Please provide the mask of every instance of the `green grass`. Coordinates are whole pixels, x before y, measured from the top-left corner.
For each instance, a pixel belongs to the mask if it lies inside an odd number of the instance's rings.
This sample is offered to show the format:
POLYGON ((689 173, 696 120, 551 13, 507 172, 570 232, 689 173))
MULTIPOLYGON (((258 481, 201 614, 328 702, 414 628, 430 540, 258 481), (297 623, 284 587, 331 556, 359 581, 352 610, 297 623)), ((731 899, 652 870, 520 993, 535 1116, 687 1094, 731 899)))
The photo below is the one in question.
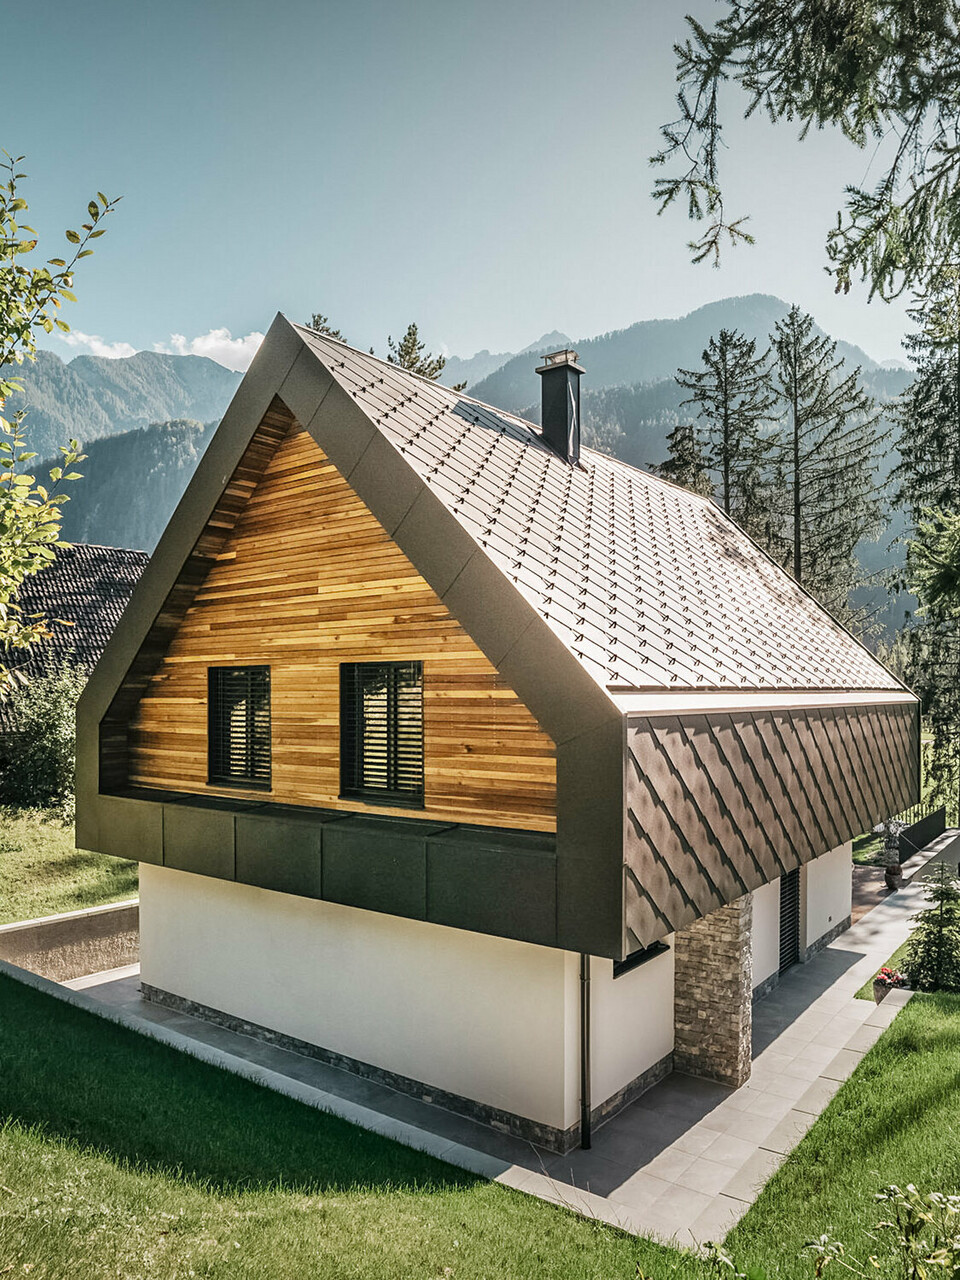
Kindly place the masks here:
MULTIPOLYGON (((916 994, 863 1060, 797 1149, 774 1176, 726 1242, 735 1258, 764 1267, 769 1277, 813 1277, 810 1262, 797 1260, 805 1242, 827 1231, 845 1243, 848 1256, 864 1261, 864 1272, 874 1274, 866 1259, 879 1250, 874 1228, 881 1214, 871 1198, 882 1185, 913 1183, 922 1190, 960 1191, 960 996, 916 994)), ((880 1249, 878 1277, 894 1275, 885 1247, 880 1249)))
MULTIPOLYGON (((58 1280, 66 1276, 177 1279, 191 1275, 235 1280, 409 1280, 634 1280, 638 1268, 657 1280, 705 1280, 704 1266, 690 1255, 639 1240, 477 1178, 232 1076, 0 977, 0 1273, 58 1280)), ((759 1264, 772 1277, 811 1277, 810 1262, 799 1256, 805 1241, 830 1229, 859 1257, 878 1251, 868 1232, 878 1216, 872 1195, 891 1180, 952 1191, 960 1189, 960 997, 918 996, 907 1006, 727 1240, 737 1260, 759 1264)))
MULTIPOLYGON (((899 946, 885 963, 885 967, 893 968, 897 970, 901 969, 904 963, 910 940, 909 938, 899 946)), ((873 1001, 873 976, 856 992, 856 998, 873 1001)))
POLYGON ((865 833, 855 838, 852 843, 852 860, 855 865, 866 866, 883 866, 883 859, 882 838, 872 833, 865 833))
POLYGON ((637 1263, 663 1274, 675 1254, 492 1184, 239 1079, 5 979, 0 979, 0 1125, 0 1226, 0 1275, 30 1267, 31 1280, 71 1277, 234 1277, 252 1280, 365 1277, 375 1280, 456 1277, 553 1277, 565 1280, 633 1280, 637 1263))
POLYGON ((137 893, 137 863, 75 849, 73 825, 48 812, 0 807, 0 924, 90 907, 134 897, 137 893))

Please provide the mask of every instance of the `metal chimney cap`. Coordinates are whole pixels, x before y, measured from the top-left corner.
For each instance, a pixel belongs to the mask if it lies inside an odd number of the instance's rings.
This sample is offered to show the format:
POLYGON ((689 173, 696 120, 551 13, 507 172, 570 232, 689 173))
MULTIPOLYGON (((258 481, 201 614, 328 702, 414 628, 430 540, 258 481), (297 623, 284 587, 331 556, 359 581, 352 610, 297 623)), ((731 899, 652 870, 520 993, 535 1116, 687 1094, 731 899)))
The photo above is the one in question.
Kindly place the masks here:
POLYGON ((542 357, 544 361, 543 365, 536 368, 535 373, 542 374, 556 368, 568 367, 581 374, 586 371, 578 364, 579 357, 577 353, 571 349, 566 349, 548 354, 542 357))

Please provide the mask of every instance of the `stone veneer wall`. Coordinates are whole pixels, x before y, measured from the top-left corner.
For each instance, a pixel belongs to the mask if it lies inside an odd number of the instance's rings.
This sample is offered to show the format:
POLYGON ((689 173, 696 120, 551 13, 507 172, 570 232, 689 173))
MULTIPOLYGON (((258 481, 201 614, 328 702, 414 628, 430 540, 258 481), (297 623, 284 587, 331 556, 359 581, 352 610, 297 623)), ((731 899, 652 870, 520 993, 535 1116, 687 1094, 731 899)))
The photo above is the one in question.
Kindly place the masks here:
POLYGON ((752 1002, 752 975, 751 956, 752 896, 748 895, 711 913, 675 935, 675 1034, 674 1069, 737 1086, 749 1079, 751 1064, 752 1002))

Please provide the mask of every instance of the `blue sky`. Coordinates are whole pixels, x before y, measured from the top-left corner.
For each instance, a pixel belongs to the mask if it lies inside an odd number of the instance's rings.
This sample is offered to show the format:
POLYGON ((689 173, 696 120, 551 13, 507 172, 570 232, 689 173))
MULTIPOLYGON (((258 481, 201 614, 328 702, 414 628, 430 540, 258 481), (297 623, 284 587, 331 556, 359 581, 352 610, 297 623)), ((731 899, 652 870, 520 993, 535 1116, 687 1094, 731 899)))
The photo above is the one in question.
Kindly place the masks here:
MULTIPOLYGON (((164 348, 207 351, 229 362, 231 347, 203 336, 225 328, 236 340, 265 330, 277 309, 298 320, 321 308, 360 346, 378 348, 415 318, 431 347, 457 353, 517 349, 553 328, 580 338, 647 318, 678 315, 719 297, 762 290, 802 304, 829 332, 859 344, 876 359, 899 358, 904 307, 866 302, 865 289, 839 298, 824 270, 823 234, 836 215, 844 185, 868 174, 868 157, 828 134, 797 144, 788 129, 742 120, 731 92, 726 166, 729 207, 749 214, 758 246, 729 253, 720 270, 691 265, 685 246, 692 229, 680 212, 657 219, 647 158, 658 146, 658 127, 674 110, 673 41, 682 34, 684 5, 644 0, 557 1, 319 0, 166 0, 161 6, 99 0, 78 7, 38 0, 21 28, 45 82, 5 128, 0 146, 28 156, 30 214, 51 256, 95 189, 125 196, 97 253, 77 279, 79 302, 67 315, 75 330, 115 350, 164 348)), ((708 16, 721 6, 700 0, 695 9, 708 16)), ((232 350, 241 365, 253 342, 232 350)), ((60 353, 102 348, 91 341, 60 353)))

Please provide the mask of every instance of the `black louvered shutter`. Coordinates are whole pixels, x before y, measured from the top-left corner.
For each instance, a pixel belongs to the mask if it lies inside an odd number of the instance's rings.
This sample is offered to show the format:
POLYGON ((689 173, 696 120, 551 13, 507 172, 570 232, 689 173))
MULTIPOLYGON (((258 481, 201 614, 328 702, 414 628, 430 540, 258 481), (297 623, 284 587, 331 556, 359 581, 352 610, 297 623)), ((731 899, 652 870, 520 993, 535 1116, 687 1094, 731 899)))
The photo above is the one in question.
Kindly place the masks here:
POLYGON ((779 971, 782 972, 798 962, 799 958, 800 892, 800 872, 799 868, 782 876, 780 882, 780 936, 779 971))
POLYGON ((209 724, 208 728, 209 782, 217 784, 270 788, 271 778, 270 668, 266 666, 209 668, 209 724))
POLYGON ((383 802, 419 805, 424 801, 422 662, 403 663, 361 663, 341 665, 341 790, 344 795, 379 800, 383 802))

